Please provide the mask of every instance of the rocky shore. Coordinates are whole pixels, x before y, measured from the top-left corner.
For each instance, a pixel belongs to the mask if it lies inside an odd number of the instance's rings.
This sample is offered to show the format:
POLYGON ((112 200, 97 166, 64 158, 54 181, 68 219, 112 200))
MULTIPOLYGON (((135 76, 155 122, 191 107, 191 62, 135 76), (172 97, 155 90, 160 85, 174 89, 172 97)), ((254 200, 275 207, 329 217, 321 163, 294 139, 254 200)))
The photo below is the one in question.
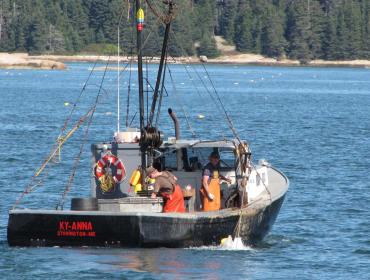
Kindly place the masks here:
MULTIPOLYGON (((230 54, 226 53, 216 58, 196 57, 183 57, 169 58, 169 63, 190 64, 195 64, 204 62, 214 64, 229 64, 252 65, 284 66, 305 66, 336 67, 370 67, 370 60, 335 61, 313 60, 305 64, 300 63, 298 60, 270 58, 255 54, 244 54, 235 52, 230 54)), ((81 55, 66 56, 48 55, 43 55, 39 58, 50 60, 64 62, 92 62, 99 61, 104 62, 111 60, 112 62, 117 61, 117 57, 113 56, 81 55)), ((152 57, 148 59, 150 63, 159 63, 159 57, 152 57)), ((129 57, 122 56, 119 60, 123 63, 129 61, 129 57)))
POLYGON ((64 63, 60 61, 49 59, 45 56, 30 56, 26 53, 0 53, 0 68, 11 69, 52 69, 61 70, 66 68, 64 63))
MULTIPOLYGON (((225 51, 222 55, 216 58, 198 57, 185 57, 169 58, 169 63, 190 64, 204 63, 219 64, 259 65, 278 66, 304 66, 337 67, 361 67, 370 68, 370 60, 333 61, 315 60, 309 62, 303 65, 297 60, 270 58, 255 54, 245 54, 232 51, 225 51)), ((64 55, 43 55, 33 56, 23 53, 16 53, 12 54, 4 53, 0 53, 0 68, 25 69, 66 69, 65 62, 96 62, 94 61, 107 62, 109 59, 113 63, 117 61, 117 57, 113 56, 83 55, 72 55, 68 56, 64 55)), ((159 63, 159 58, 157 57, 148 59, 150 63, 159 63)), ((121 56, 119 60, 123 63, 129 61, 129 58, 125 56, 121 56)))

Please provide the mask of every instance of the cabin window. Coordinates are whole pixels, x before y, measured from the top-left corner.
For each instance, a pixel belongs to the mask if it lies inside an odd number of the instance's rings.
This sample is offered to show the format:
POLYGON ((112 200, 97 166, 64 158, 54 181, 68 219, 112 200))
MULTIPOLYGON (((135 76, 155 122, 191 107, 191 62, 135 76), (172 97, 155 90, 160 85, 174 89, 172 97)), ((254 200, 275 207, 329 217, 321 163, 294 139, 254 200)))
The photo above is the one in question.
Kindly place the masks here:
POLYGON ((235 158, 234 151, 231 149, 220 148, 219 152, 221 160, 220 163, 220 168, 223 169, 228 169, 232 168, 233 169, 235 165, 235 158))
POLYGON ((222 148, 218 149, 218 148, 207 147, 205 148, 190 148, 187 150, 187 154, 189 162, 189 164, 192 170, 201 169, 209 162, 209 156, 213 151, 217 151, 220 155, 221 160, 220 163, 220 169, 234 169, 235 167, 235 160, 234 151, 231 149, 226 148, 222 148))
POLYGON ((164 154, 165 159, 164 162, 165 169, 170 170, 177 170, 177 155, 176 150, 167 150, 164 154))
POLYGON ((198 169, 202 169, 209 161, 209 156, 213 150, 213 148, 189 148, 188 151, 189 164, 192 166, 196 167, 198 169))

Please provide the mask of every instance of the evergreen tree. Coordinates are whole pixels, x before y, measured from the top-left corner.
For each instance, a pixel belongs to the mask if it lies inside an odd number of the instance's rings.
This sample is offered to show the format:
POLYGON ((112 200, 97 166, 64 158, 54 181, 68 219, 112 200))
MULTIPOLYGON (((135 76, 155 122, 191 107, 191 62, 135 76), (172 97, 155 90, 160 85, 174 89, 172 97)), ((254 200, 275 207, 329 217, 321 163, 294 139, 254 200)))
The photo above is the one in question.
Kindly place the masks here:
POLYGON ((309 16, 307 12, 307 5, 304 4, 308 3, 305 0, 301 0, 296 2, 292 2, 288 7, 287 13, 288 17, 287 26, 287 37, 289 41, 289 57, 300 61, 304 63, 308 62, 312 58, 312 54, 308 43, 309 35, 309 31, 310 21, 309 16))
POLYGON ((23 29, 24 24, 23 23, 20 16, 17 20, 14 27, 15 33, 15 50, 18 51, 22 51, 20 52, 26 51, 26 40, 25 35, 23 29))
POLYGON ((203 23, 199 27, 201 31, 201 36, 198 51, 198 55, 205 55, 209 57, 216 57, 219 53, 217 49, 216 44, 214 37, 215 16, 216 6, 214 0, 205 0, 198 3, 197 5, 198 21, 203 23))
POLYGON ((339 59, 341 60, 346 58, 346 52, 348 48, 349 33, 349 29, 348 31, 347 28, 345 21, 345 17, 344 12, 343 10, 339 10, 338 14, 337 23, 337 29, 336 33, 337 41, 337 45, 336 50, 333 55, 335 59, 339 59))
MULTIPOLYGON (((170 42, 170 55, 193 55, 197 45, 197 54, 203 54, 211 57, 218 55, 214 37, 215 30, 229 42, 235 44, 238 51, 260 53, 271 57, 288 56, 305 62, 315 58, 338 59, 370 58, 370 0, 195 0, 177 1, 178 11, 172 27, 170 42)), ((112 52, 117 42, 117 24, 123 8, 124 19, 120 25, 120 32, 122 53, 129 54, 132 50, 136 53, 136 32, 133 0, 126 1, 118 0, 2 0, 0 7, 0 51, 24 51, 40 53, 72 53, 86 50, 105 51, 112 52), (130 23, 126 18, 129 13, 130 23)), ((164 27, 142 0, 146 16, 143 36, 146 43, 145 54, 159 56, 164 27)), ((155 1, 156 8, 165 14, 165 5, 160 1, 155 1)))
POLYGON ((359 3, 356 1, 346 1, 344 8, 344 18, 346 29, 348 33, 346 36, 346 42, 347 42, 345 51, 346 51, 344 58, 349 59, 354 59, 361 56, 361 44, 362 46, 361 37, 361 12, 359 3))
POLYGON ((365 0, 362 7, 363 17, 363 24, 362 22, 363 29, 363 33, 362 38, 363 36, 363 42, 362 46, 363 50, 363 58, 370 59, 370 0, 365 0))
POLYGON ((236 19, 237 15, 238 5, 238 1, 236 0, 230 0, 228 1, 224 1, 223 12, 223 14, 220 20, 220 29, 221 33, 225 39, 231 43, 232 43, 235 37, 235 25, 234 23, 236 19))
POLYGON ((36 10, 32 17, 32 20, 29 27, 28 32, 29 35, 27 40, 28 50, 29 52, 34 53, 41 53, 45 51, 47 46, 47 30, 45 21, 43 20, 42 13, 40 10, 36 10))
POLYGON ((252 33, 253 23, 253 13, 249 4, 244 2, 239 8, 239 12, 234 24, 235 24, 235 33, 234 40, 237 50, 243 52, 254 52, 254 45, 255 45, 252 33))
POLYGON ((262 29, 262 36, 261 40, 262 48, 261 53, 267 56, 271 57, 275 57, 279 58, 285 55, 285 48, 287 43, 284 37, 284 28, 283 17, 280 10, 275 7, 271 5, 268 8, 266 12, 266 18, 264 21, 264 25, 262 29))
POLYGON ((312 59, 322 58, 323 56, 322 47, 323 49, 323 41, 326 36, 324 32, 325 28, 325 13, 321 6, 319 1, 315 0, 308 0, 307 3, 307 11, 309 18, 308 41, 310 51, 312 59))
POLYGON ((335 12, 336 11, 331 10, 331 11, 327 13, 324 20, 325 26, 324 30, 324 34, 322 42, 322 56, 323 58, 328 60, 332 60, 336 59, 337 53, 338 42, 337 39, 337 18, 335 12))

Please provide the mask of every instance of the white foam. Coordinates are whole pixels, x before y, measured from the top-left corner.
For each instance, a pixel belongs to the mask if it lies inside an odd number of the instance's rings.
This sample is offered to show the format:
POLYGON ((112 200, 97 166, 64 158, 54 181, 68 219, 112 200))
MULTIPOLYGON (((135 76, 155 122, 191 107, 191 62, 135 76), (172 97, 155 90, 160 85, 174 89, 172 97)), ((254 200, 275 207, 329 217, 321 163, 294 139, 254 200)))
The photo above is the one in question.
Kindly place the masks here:
POLYGON ((188 249, 197 250, 217 250, 224 251, 222 250, 229 251, 254 251, 254 249, 252 247, 244 245, 241 238, 237 238, 233 239, 232 238, 230 235, 221 245, 217 246, 210 246, 192 247, 188 249))

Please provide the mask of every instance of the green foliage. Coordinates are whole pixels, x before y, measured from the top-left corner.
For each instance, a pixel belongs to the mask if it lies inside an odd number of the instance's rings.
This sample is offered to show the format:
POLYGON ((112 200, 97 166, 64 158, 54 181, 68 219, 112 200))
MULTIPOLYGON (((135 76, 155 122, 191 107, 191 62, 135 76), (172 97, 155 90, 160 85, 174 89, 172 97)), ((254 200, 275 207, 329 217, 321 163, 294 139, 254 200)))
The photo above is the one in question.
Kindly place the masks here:
POLYGON ((253 36, 252 32, 253 26, 253 16, 252 11, 249 5, 246 4, 241 6, 238 14, 234 22, 235 26, 234 42, 238 51, 247 52, 254 52, 254 45, 255 45, 253 36))
POLYGON ((209 57, 215 57, 219 55, 214 37, 214 32, 215 22, 214 13, 216 9, 215 1, 211 0, 204 0, 199 2, 197 6, 197 22, 200 23, 197 27, 200 31, 199 46, 197 50, 199 55, 205 55, 209 57))
MULTIPOLYGON (((230 0, 232 1, 224 1, 223 12, 222 16, 220 19, 220 31, 224 38, 231 43, 232 43, 235 37, 235 29, 237 26, 234 21, 238 18, 239 23, 240 25, 242 20, 240 17, 240 12, 238 17, 238 1, 234 0, 230 0)), ((238 31, 240 32, 240 28, 238 31)))
POLYGON ((271 57, 282 57, 286 56, 293 59, 297 59, 304 63, 312 59, 322 58, 327 59, 345 59, 370 58, 370 0, 254 0, 220 0, 221 14, 218 18, 221 34, 226 39, 236 45, 237 51, 259 53, 271 57))
MULTIPOLYGON (((174 0, 178 8, 175 19, 171 27, 169 51, 172 56, 201 55, 212 57, 219 55, 214 38, 215 32, 223 37, 230 43, 235 44, 237 51, 258 53, 271 57, 287 57, 306 62, 312 59, 352 59, 361 58, 370 59, 370 0, 190 0, 174 0)), ((25 51, 35 53, 69 53, 84 52, 104 54, 115 54, 117 49, 117 27, 121 13, 120 32, 120 43, 123 56, 136 52, 136 27, 133 21, 134 17, 134 0, 2 0, 0 11, 0 51, 25 51)), ((143 39, 145 43, 144 56, 158 56, 161 50, 164 31, 164 24, 151 12, 149 7, 142 1, 146 13, 143 39)), ((165 5, 159 0, 150 0, 160 12, 164 13, 165 5)))
POLYGON ((117 53, 117 45, 113 44, 97 43, 87 45, 83 50, 82 48, 81 52, 88 54, 93 54, 112 55, 116 55, 117 53))

